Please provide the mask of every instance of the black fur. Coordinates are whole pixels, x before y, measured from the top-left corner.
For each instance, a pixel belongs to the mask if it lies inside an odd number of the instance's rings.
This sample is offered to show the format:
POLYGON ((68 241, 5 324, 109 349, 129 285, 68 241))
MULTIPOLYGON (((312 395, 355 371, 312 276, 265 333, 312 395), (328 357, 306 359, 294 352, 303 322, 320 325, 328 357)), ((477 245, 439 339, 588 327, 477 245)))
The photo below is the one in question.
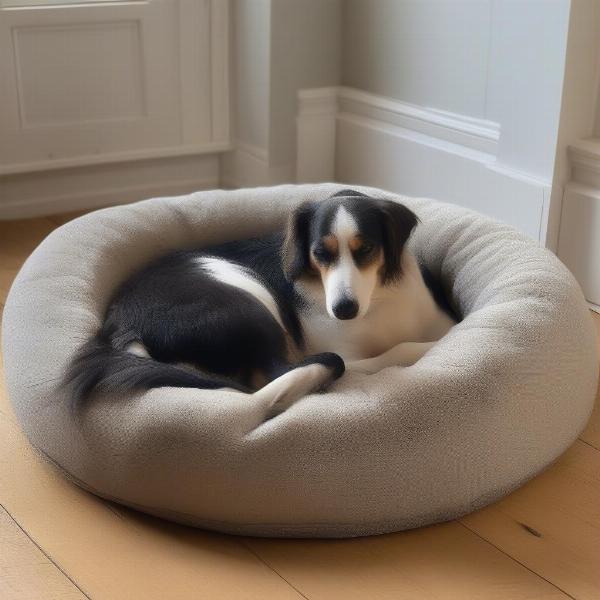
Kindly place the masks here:
POLYGON ((330 352, 326 352, 309 356, 298 363, 295 367, 300 367, 316 363, 324 365, 330 368, 332 375, 331 374, 332 379, 336 379, 342 376, 345 371, 345 364, 342 358, 338 354, 330 352))
POLYGON ((420 264, 419 268, 425 284, 429 290, 432 296, 439 307, 454 320, 458 322, 460 318, 457 312, 454 310, 449 302, 441 284, 426 267, 420 264))
POLYGON ((230 387, 246 391, 252 388, 252 377, 257 371, 270 380, 288 369, 287 344, 284 332, 273 316, 260 302, 244 291, 220 282, 204 271, 197 260, 208 255, 221 257, 250 266, 269 289, 279 305, 281 318, 299 346, 303 342, 297 311, 298 301, 291 285, 282 274, 279 256, 282 236, 273 237, 261 240, 248 240, 240 244, 225 244, 206 251, 187 251, 174 253, 160 259, 138 272, 121 286, 111 301, 101 330, 78 354, 66 376, 75 398, 83 401, 95 391, 112 391, 167 386, 211 388, 230 387), (125 350, 131 342, 140 342, 148 351, 151 358, 135 356, 125 350), (194 367, 182 367, 177 363, 186 363, 194 367))
POLYGON ((293 212, 289 219, 286 231, 286 235, 281 251, 283 268, 286 277, 291 283, 304 274, 310 271, 309 248, 310 235, 309 235, 311 223, 315 210, 315 204, 311 203, 305 203, 293 212))
POLYGON ((75 406, 95 392, 116 393, 156 387, 173 386, 212 389, 228 387, 242 391, 249 390, 236 381, 203 376, 190 370, 147 358, 138 357, 114 347, 109 340, 99 334, 83 346, 72 363, 66 378, 72 389, 75 406))
POLYGON ((403 205, 391 201, 383 200, 379 200, 379 209, 383 215, 383 235, 382 242, 385 258, 385 262, 382 277, 384 283, 395 280, 400 277, 402 273, 401 258, 404 247, 414 229, 418 223, 418 219, 416 215, 403 205))
POLYGON ((300 321, 296 309, 302 305, 302 299, 297 293, 293 284, 282 268, 282 259, 284 240, 283 233, 279 232, 265 237, 224 243, 210 248, 211 255, 235 262, 251 270, 259 279, 274 295, 278 305, 279 312, 286 328, 299 348, 303 348, 303 341, 300 321))

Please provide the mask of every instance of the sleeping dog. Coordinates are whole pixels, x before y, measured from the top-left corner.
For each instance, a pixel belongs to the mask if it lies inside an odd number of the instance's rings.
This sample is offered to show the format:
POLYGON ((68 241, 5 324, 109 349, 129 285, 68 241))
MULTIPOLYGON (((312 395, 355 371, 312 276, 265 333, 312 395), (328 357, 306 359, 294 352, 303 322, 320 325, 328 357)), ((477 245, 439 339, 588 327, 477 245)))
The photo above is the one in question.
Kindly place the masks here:
POLYGON ((390 365, 412 365, 456 323, 451 311, 427 272, 420 267, 405 245, 418 221, 414 213, 399 203, 373 198, 352 190, 344 190, 320 202, 301 205, 291 216, 284 231, 269 236, 168 254, 137 272, 119 288, 110 303, 100 331, 77 354, 66 377, 79 404, 96 392, 120 392, 157 387, 232 388, 264 401, 276 414, 304 395, 322 389, 343 374, 346 366, 370 374, 390 365))

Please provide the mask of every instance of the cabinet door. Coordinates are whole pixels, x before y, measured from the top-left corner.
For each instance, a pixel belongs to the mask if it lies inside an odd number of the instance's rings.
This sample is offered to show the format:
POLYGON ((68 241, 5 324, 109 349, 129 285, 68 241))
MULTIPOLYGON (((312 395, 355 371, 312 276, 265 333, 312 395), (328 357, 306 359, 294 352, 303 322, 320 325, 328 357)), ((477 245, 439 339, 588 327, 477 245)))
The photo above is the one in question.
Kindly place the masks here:
POLYGON ((40 0, 0 0, 0 173, 14 173, 133 159, 217 151, 228 146, 227 65, 227 0, 163 0, 62 3, 40 0))

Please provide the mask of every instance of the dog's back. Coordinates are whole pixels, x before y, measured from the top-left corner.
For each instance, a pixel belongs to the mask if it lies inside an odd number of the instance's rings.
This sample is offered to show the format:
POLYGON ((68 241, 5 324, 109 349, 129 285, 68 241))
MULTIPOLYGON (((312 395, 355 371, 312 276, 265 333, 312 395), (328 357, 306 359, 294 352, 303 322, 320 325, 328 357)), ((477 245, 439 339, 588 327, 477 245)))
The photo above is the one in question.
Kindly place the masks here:
POLYGON ((227 244, 204 250, 172 253, 147 266, 124 283, 112 299, 100 332, 78 353, 68 376, 76 398, 85 399, 95 390, 122 391, 145 387, 172 386, 209 388, 230 387, 246 391, 256 387, 257 376, 263 383, 287 368, 287 330, 298 344, 302 341, 296 312, 293 289, 278 269, 280 236, 266 239, 227 244))

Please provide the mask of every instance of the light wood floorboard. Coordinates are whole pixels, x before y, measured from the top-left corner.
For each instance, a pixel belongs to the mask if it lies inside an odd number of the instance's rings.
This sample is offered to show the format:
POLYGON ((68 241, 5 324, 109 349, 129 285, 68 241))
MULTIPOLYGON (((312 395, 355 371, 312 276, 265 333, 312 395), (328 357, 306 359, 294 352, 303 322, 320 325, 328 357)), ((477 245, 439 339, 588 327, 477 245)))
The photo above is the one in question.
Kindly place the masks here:
POLYGON ((57 600, 84 600, 86 597, 51 560, 47 555, 34 544, 4 509, 0 506, 0 598, 14 600, 38 600, 42 598, 49 598, 57 600))
MULTIPOLYGON (((419 599, 600 599, 600 412, 599 405, 578 442, 550 469, 505 499, 461 520, 408 532, 355 540, 268 540, 229 537, 173 525, 100 500, 72 485, 36 456, 18 426, 0 382, 0 549, 0 599, 86 598, 113 600, 180 598, 237 599, 419 599)), ((23 260, 47 234, 71 215, 0 224, 0 307, 23 260)), ((594 321, 600 333, 600 315, 594 321)))

